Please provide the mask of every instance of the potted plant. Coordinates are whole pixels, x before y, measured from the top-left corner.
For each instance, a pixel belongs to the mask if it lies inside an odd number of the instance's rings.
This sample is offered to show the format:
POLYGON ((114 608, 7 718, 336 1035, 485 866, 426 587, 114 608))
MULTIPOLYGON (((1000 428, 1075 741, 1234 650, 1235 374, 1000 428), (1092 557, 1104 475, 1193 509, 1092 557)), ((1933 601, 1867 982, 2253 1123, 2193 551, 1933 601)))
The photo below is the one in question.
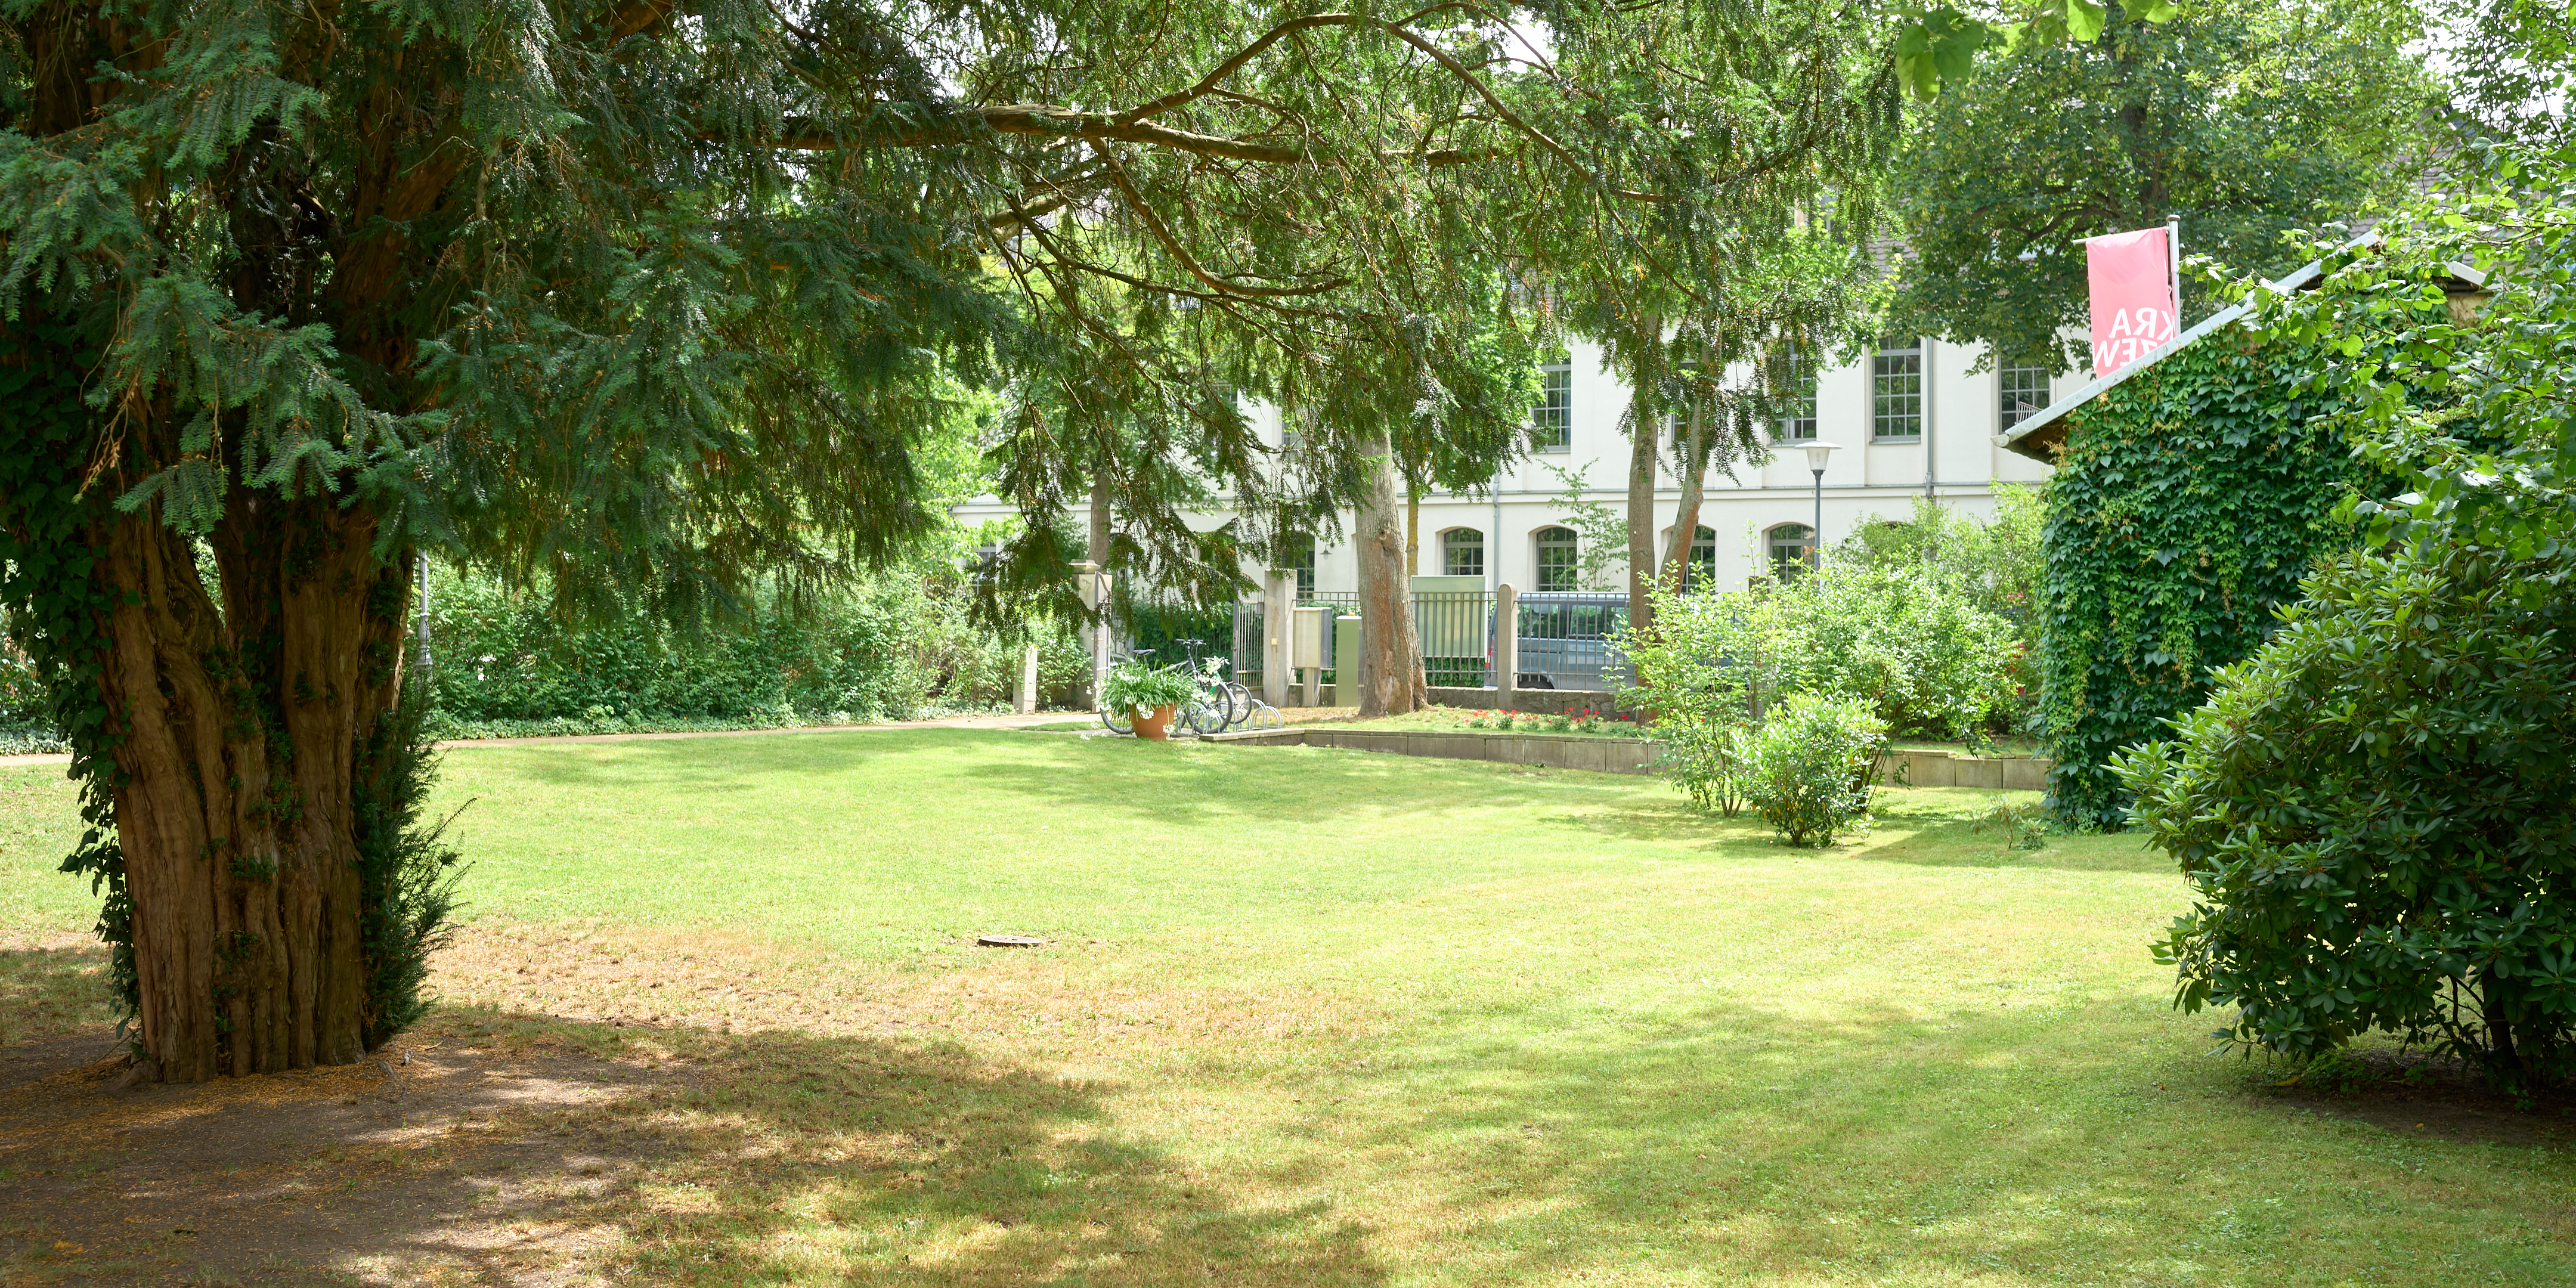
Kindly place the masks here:
POLYGON ((1165 740, 1169 735, 1169 727, 1177 706, 1191 696, 1195 689, 1190 677, 1176 672, 1152 668, 1130 660, 1113 667, 1102 686, 1103 705, 1112 712, 1131 712, 1133 733, 1142 739, 1165 740))

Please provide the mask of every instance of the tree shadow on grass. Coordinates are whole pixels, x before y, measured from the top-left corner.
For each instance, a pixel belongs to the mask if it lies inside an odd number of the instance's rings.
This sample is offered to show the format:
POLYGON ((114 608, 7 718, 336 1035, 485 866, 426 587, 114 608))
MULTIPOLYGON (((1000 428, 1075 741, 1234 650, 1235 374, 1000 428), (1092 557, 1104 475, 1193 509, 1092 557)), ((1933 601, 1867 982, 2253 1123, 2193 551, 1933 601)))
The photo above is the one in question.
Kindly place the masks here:
MULTIPOLYGON (((2376 1241, 2451 1235, 2462 1205, 2497 1204, 2496 1230, 2565 1220, 2551 1194, 2523 1193, 2512 1167, 2483 1172, 2467 1157, 2444 1180, 2479 1179, 2467 1192, 2446 1194, 2437 1176, 2355 1166, 2351 1192, 2280 1206, 2279 1175, 2369 1155, 2337 1125, 2301 1120, 2203 1081, 2166 1090, 2171 1051, 2149 1055, 2116 1006, 2051 1016, 1966 1006, 1943 1012, 1855 1012, 1818 1022, 1812 1008, 1720 1006, 1606 1046, 1573 1042, 1490 1043, 1490 1034, 1422 1035, 1395 1064, 1423 1114, 1391 1115, 1339 1151, 1414 1151, 1449 1161, 1444 1224, 1497 1258, 1487 1282, 1558 1280, 1613 1266, 1628 1279, 1806 1280, 1825 1266, 1866 1282, 2061 1281, 2104 1275, 2135 1282, 2231 1281, 2262 1270, 2291 1237, 2346 1273, 2370 1263, 2376 1241), (2215 1229, 2211 1213, 2234 1210, 2237 1220, 2215 1229)), ((2513 1268, 2512 1255, 2460 1275, 2513 1268)), ((2541 1258, 2568 1269, 2563 1247, 2541 1258)))
POLYGON ((97 1026, 110 1018, 106 980, 107 955, 103 945, 91 940, 69 945, 0 949, 0 1048, 97 1026))
POLYGON ((104 1266, 118 1282, 338 1283, 360 1275, 483 1286, 534 1282, 1019 1284, 1363 1286, 1383 1281, 1354 1218, 1320 1204, 1261 1211, 1232 1207, 1184 1163, 1121 1139, 1091 1087, 944 1047, 786 1031, 735 1034, 580 1023, 453 1007, 382 1053, 409 1064, 116 1092, 102 1067, 67 1064, 0 1102, 0 1166, 21 1181, 0 1212, 16 1246, 2 1266, 29 1282, 94 1282, 104 1266))
POLYGON ((1981 830, 1973 820, 1959 816, 1966 796, 1918 797, 1909 792, 1885 792, 1878 798, 1871 832, 1847 836, 1827 848, 1793 848, 1780 841, 1771 828, 1748 811, 1732 819, 1697 809, 1686 800, 1637 795, 1555 820, 1594 835, 1662 844, 1686 845, 1703 854, 1745 857, 1789 857, 1895 863, 1940 868, 2028 868, 2078 872, 2168 873, 2173 867, 2167 856, 2146 848, 2137 834, 2051 834, 2040 850, 2015 850, 2002 829, 1981 830))
POLYGON ((1328 748, 1234 746, 1180 747, 1127 740, 1094 739, 1042 761, 1032 758, 984 760, 969 771, 973 780, 1052 807, 1107 811, 1178 827, 1199 827, 1233 821, 1332 820, 1363 811, 1433 819, 1540 803, 1583 804, 1590 798, 1615 799, 1635 791, 1634 780, 1592 781, 1614 776, 1484 762, 1455 761, 1328 748))

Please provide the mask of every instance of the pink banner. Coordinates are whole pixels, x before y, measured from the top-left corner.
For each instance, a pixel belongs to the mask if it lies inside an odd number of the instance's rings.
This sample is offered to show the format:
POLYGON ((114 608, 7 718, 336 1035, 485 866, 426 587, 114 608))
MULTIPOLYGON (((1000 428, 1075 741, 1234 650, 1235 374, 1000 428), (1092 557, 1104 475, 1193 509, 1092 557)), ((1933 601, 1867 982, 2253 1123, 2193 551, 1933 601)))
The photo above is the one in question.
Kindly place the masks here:
POLYGON ((2096 377, 2109 375, 2173 339, 2178 324, 2170 276, 2170 253, 2166 228, 2156 227, 2087 240, 2091 311, 2091 334, 2096 377))

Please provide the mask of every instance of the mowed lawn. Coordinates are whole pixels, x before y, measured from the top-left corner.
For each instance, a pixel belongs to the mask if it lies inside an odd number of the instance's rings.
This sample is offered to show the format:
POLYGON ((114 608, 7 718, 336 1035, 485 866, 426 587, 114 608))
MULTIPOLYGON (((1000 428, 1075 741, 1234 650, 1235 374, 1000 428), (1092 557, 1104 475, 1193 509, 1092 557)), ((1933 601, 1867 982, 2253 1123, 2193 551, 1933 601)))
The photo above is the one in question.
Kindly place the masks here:
MULTIPOLYGON (((681 1090, 603 1094, 572 1114, 627 1143, 606 1184, 555 1188, 550 1218, 590 1232, 539 1259, 602 1282, 741 1284, 2552 1284, 2576 1282, 2576 1165, 2546 1122, 2493 1136, 2364 1120, 2272 1089, 2258 1067, 2209 1055, 2214 1016, 2180 1016, 2147 944, 2185 897, 2165 861, 2130 837, 2062 837, 2023 853, 1965 822, 2001 793, 1892 789, 1870 834, 1824 852, 1780 848, 1756 824, 1699 816, 1657 781, 1312 749, 1165 745, 1025 732, 903 731, 453 750, 442 791, 470 860, 471 923, 439 971, 446 1005, 416 1039, 437 1049, 552 1050, 623 1067, 698 1071, 681 1090), (1045 938, 1036 950, 974 948, 986 932, 1045 938)), ((87 921, 85 891, 50 871, 70 800, 51 767, 0 775, 0 912, 20 952, 6 1004, 65 1006, 62 937, 87 921)), ((418 1239, 367 1264, 418 1268, 425 1282, 513 1282, 467 1251, 418 1239)))

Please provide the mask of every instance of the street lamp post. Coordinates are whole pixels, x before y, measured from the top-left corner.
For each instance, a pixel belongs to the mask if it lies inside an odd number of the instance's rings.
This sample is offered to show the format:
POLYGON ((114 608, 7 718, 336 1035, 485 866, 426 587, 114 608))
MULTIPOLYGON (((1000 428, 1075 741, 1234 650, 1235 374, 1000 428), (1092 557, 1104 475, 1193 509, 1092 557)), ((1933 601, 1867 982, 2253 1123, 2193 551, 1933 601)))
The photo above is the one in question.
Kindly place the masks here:
POLYGON ((1814 524, 1811 529, 1810 546, 1810 567, 1821 568, 1821 539, 1822 531, 1821 486, 1830 456, 1837 449, 1835 444, 1819 441, 1809 441, 1801 445, 1806 456, 1814 481, 1814 524))

